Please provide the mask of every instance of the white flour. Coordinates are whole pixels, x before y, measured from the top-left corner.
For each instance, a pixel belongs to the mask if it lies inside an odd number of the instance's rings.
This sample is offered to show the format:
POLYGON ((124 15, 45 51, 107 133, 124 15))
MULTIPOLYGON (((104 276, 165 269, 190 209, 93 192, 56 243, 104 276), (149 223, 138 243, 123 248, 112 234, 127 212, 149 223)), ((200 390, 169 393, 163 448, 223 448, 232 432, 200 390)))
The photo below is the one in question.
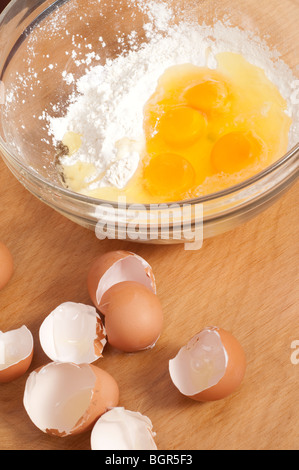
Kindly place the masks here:
MULTIPOLYGON (((99 179, 88 186, 90 190, 111 185, 120 189, 124 188, 137 169, 143 144, 143 111, 144 105, 156 88, 158 79, 169 66, 187 63, 202 66, 216 67, 215 55, 220 52, 234 52, 242 54, 249 62, 264 69, 268 77, 279 89, 282 95, 288 102, 288 113, 293 117, 294 123, 290 135, 290 145, 295 144, 298 130, 298 109, 290 99, 294 94, 292 87, 294 80, 291 70, 260 39, 236 28, 229 27, 219 22, 213 27, 194 25, 183 23, 177 26, 170 26, 171 12, 163 3, 153 1, 150 5, 149 17, 151 21, 144 26, 149 41, 137 49, 134 45, 135 30, 130 35, 132 47, 130 52, 122 55, 113 61, 109 60, 104 66, 95 66, 76 83, 78 95, 69 107, 66 115, 61 118, 49 118, 49 132, 57 143, 69 131, 82 135, 82 146, 74 155, 62 157, 61 161, 62 165, 72 165, 78 162, 92 163, 96 168, 99 179), (160 33, 167 30, 167 35, 160 33)), ((71 83, 74 77, 63 73, 63 79, 71 83)), ((140 9, 145 8, 139 0, 140 9)))

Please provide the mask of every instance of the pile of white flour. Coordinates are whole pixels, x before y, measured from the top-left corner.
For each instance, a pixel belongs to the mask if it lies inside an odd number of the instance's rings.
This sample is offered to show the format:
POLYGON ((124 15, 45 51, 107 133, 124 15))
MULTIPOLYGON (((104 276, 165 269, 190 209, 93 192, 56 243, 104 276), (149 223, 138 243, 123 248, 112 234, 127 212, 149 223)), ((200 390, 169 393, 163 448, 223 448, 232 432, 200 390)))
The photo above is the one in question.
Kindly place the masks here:
MULTIPOLYGON (((291 71, 278 57, 276 51, 271 51, 261 39, 239 29, 218 22, 212 27, 184 22, 176 26, 170 25, 172 13, 164 3, 154 1, 147 4, 147 13, 151 21, 143 26, 149 40, 140 47, 124 53, 114 60, 108 60, 105 65, 98 65, 90 69, 76 84, 77 92, 71 101, 65 116, 61 118, 48 117, 50 134, 56 143, 62 140, 66 132, 74 132, 82 136, 82 146, 74 155, 61 157, 61 165, 73 165, 79 162, 90 163, 95 166, 99 179, 89 185, 90 190, 108 186, 124 188, 137 169, 140 159, 140 154, 144 144, 143 129, 143 110, 145 104, 156 88, 158 79, 168 67, 186 63, 213 68, 217 66, 215 55, 220 52, 234 52, 242 54, 249 62, 264 69, 267 76, 278 88, 288 103, 288 113, 294 121, 290 134, 290 146, 295 145, 298 132, 298 109, 292 101, 294 78, 291 71)), ((136 32, 131 31, 132 44, 136 32)))

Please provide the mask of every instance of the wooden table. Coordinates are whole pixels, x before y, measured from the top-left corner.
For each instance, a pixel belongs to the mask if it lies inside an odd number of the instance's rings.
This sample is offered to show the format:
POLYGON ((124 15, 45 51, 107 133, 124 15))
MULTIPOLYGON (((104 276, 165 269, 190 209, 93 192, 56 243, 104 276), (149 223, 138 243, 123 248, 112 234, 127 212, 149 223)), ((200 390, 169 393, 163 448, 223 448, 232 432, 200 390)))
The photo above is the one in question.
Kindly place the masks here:
POLYGON ((90 433, 68 438, 56 438, 45 435, 32 424, 23 407, 23 392, 28 373, 48 361, 39 344, 38 331, 43 318, 63 301, 90 303, 86 285, 87 271, 94 257, 109 250, 128 249, 146 258, 152 266, 156 276, 159 296, 163 305, 165 317, 164 331, 155 349, 133 355, 120 354, 108 346, 105 350, 104 358, 95 363, 115 376, 120 388, 120 405, 149 416, 157 433, 156 442, 160 450, 222 449, 299 449, 299 417, 298 391, 299 367, 291 363, 291 343, 299 338, 298 305, 298 235, 298 185, 294 187, 273 206, 255 219, 231 232, 206 241, 199 252, 185 252, 182 246, 149 246, 117 241, 98 241, 93 233, 74 224, 40 202, 20 185, 1 161, 0 166, 0 240, 9 245, 15 261, 15 274, 8 286, 0 294, 1 315, 0 330, 5 331, 26 325, 34 334, 35 350, 33 362, 27 374, 14 382, 0 385, 0 448, 5 449, 90 449, 90 433), (240 340, 247 354, 248 366, 246 377, 240 389, 232 396, 220 402, 201 404, 181 396, 171 383, 168 372, 168 361, 201 328, 214 324, 228 329, 240 340))

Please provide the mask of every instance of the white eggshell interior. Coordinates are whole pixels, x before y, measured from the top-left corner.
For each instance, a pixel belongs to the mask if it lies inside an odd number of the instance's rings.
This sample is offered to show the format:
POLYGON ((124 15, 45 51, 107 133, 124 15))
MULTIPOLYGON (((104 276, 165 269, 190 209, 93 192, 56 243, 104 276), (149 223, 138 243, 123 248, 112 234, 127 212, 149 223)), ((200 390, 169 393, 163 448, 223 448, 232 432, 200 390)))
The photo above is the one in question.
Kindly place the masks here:
POLYGON ((41 369, 37 372, 32 372, 27 380, 24 395, 24 406, 31 420, 38 428, 44 432, 48 430, 54 430, 62 434, 69 434, 75 427, 78 422, 89 408, 93 393, 96 381, 95 375, 88 364, 80 365, 64 363, 58 363, 52 362, 41 369))
POLYGON ((5 332, 0 331, 0 370, 5 369, 25 359, 32 353, 33 347, 33 337, 31 333, 26 326, 22 326, 21 328, 5 332))
POLYGON ((107 412, 99 418, 94 427, 91 434, 91 446, 92 450, 158 450, 154 440, 155 433, 152 430, 153 426, 151 420, 147 417, 138 412, 133 412, 120 407, 116 407, 107 412))
MULTIPOLYGON (((95 353, 95 342, 98 337, 98 330, 100 322, 104 336, 106 334, 100 318, 95 308, 91 306, 72 302, 66 302, 57 307, 52 313, 45 318, 40 328, 39 334, 41 346, 46 354, 52 361, 67 362, 73 362, 77 364, 87 363, 91 363, 97 360, 100 356, 95 353)), ((102 339, 102 346, 105 346, 106 340, 102 339)))
POLYGON ((106 272, 102 277, 98 285, 96 296, 98 304, 99 304, 104 293, 114 285, 121 282, 130 281, 138 282, 156 293, 156 287, 153 274, 150 265, 142 258, 134 254, 129 254, 128 256, 115 262, 106 272))
POLYGON ((172 381, 181 393, 187 396, 192 396, 201 392, 217 384, 224 376, 226 369, 228 360, 226 351, 223 345, 219 334, 216 328, 206 328, 191 339, 188 344, 181 348, 176 357, 169 361, 169 370, 172 381))

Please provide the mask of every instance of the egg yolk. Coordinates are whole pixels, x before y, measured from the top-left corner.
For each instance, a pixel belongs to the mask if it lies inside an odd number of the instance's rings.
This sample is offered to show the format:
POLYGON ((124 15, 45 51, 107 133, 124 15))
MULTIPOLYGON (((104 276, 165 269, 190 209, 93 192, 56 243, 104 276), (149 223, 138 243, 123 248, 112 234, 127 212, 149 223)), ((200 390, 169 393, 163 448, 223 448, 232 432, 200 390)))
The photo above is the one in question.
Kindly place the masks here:
POLYGON ((200 136, 204 130, 205 126, 205 117, 198 111, 186 106, 179 106, 171 109, 162 116, 158 127, 158 131, 166 142, 175 146, 188 146, 193 144, 200 136))
POLYGON ((193 107, 199 110, 201 110, 209 114, 214 110, 224 106, 226 101, 228 97, 228 91, 227 87, 224 82, 217 80, 209 79, 188 88, 185 94, 185 97, 189 106, 193 107))
MULTIPOLYGON (((223 190, 250 178, 280 158, 287 151, 289 131, 292 121, 286 112, 287 103, 273 83, 268 78, 262 69, 251 64, 241 55, 229 52, 217 54, 217 68, 200 67, 190 64, 175 65, 167 69, 159 79, 155 90, 144 105, 143 135, 138 144, 140 163, 138 168, 125 188, 106 187, 104 186, 90 191, 88 185, 97 168, 85 162, 64 166, 64 180, 69 187, 76 191, 106 200, 115 200, 124 195, 129 203, 160 203, 202 196, 223 190)), ((83 136, 69 132, 63 138, 63 145, 69 148, 69 156, 78 151, 82 144, 83 136)), ((136 141, 127 139, 135 145, 136 141)))
POLYGON ((195 181, 195 172, 191 164, 183 157, 177 154, 170 153, 166 153, 153 157, 145 168, 144 175, 148 189, 153 194, 180 198, 180 195, 184 193, 189 188, 193 186, 195 181))
POLYGON ((250 140, 243 132, 231 132, 221 137, 214 146, 211 153, 211 161, 216 173, 221 172, 232 174, 240 171, 244 168, 254 163, 256 159, 254 154, 252 142, 250 140))

